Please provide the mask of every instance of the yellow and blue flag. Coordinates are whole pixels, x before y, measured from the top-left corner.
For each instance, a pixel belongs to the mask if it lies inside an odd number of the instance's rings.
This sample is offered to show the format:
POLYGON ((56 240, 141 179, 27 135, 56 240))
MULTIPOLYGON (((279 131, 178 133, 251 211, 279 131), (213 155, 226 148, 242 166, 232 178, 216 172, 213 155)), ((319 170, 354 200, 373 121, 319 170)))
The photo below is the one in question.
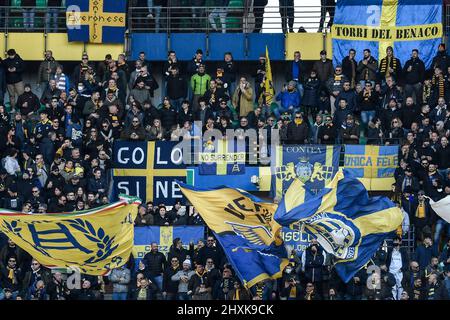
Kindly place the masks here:
POLYGON ((275 94, 274 86, 273 81, 273 77, 271 68, 271 64, 269 54, 268 48, 266 45, 266 52, 265 57, 266 55, 265 71, 264 86, 265 90, 264 90, 263 94, 265 94, 265 101, 266 105, 270 105, 273 101, 275 94))
POLYGON ((427 69, 431 66, 432 60, 439 44, 442 40, 443 29, 442 24, 442 0, 371 0, 367 1, 353 0, 338 0, 332 31, 333 58, 335 66, 340 64, 351 48, 355 49, 357 53, 356 59, 361 61, 363 49, 370 49, 373 56, 380 61, 386 56, 386 50, 389 46, 393 47, 395 56, 399 58, 403 65, 410 57, 412 49, 418 49, 427 69))
POLYGON ((124 39, 126 20, 127 0, 66 0, 66 18, 68 41, 99 43, 123 43, 124 39))
POLYGON ((210 140, 206 141, 203 147, 203 151, 199 155, 199 175, 241 175, 245 174, 246 149, 245 140, 237 141, 234 139, 217 139, 213 141, 210 140))
POLYGON ((180 188, 185 196, 199 212, 201 216, 208 226, 215 234, 217 239, 222 246, 227 257, 245 286, 250 287, 265 279, 275 279, 281 277, 284 267, 289 263, 286 250, 280 237, 281 227, 272 219, 277 205, 272 203, 267 203, 248 193, 233 188, 201 189, 180 183, 180 188))
POLYGON ((121 196, 121 201, 99 208, 73 213, 33 215, 28 214, 7 212, 0 212, 0 231, 45 266, 52 267, 67 267, 80 270, 80 272, 92 275, 104 275, 112 269, 119 267, 127 263, 133 248, 134 226, 138 206, 141 202, 136 198, 121 196))
POLYGON ((139 261, 144 257, 146 253, 150 252, 152 243, 157 243, 159 252, 161 252, 167 255, 173 243, 174 239, 179 238, 182 242, 184 248, 188 249, 190 241, 196 244, 198 240, 205 238, 205 226, 148 226, 146 227, 136 227, 134 234, 134 242, 133 255, 136 261, 135 266, 138 267, 139 261))
POLYGON ((355 178, 346 177, 341 169, 334 178, 318 195, 305 201, 300 191, 303 187, 297 179, 288 189, 273 218, 281 225, 309 234, 316 239, 326 251, 336 257, 335 269, 344 282, 348 282, 358 270, 368 262, 385 239, 401 225, 403 216, 399 208, 390 200, 386 197, 369 197, 364 185, 355 178))
POLYGON ((344 167, 346 172, 357 178, 378 178, 393 177, 395 171, 398 166, 398 158, 399 146, 383 146, 361 145, 345 145, 344 167))
POLYGON ((307 198, 316 194, 323 189, 325 185, 331 181, 339 168, 339 159, 341 147, 330 145, 285 145, 283 146, 276 146, 275 152, 271 156, 271 170, 272 174, 271 189, 272 196, 281 199, 283 195, 289 187, 293 181, 297 178, 305 185, 307 191, 305 197, 307 198))

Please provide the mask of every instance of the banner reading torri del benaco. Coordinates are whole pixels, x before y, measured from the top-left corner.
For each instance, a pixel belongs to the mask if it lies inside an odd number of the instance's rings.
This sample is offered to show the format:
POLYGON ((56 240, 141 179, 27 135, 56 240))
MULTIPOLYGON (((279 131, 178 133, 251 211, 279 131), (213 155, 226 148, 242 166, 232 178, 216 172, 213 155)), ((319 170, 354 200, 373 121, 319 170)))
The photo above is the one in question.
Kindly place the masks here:
POLYGON ((431 65, 439 44, 442 40, 442 0, 338 0, 336 10, 334 24, 332 28, 333 46, 333 61, 335 65, 341 64, 343 58, 348 55, 349 50, 353 48, 357 53, 356 59, 361 61, 363 49, 370 49, 372 56, 379 61, 386 56, 386 50, 390 45, 394 50, 394 55, 400 59, 402 65, 410 58, 412 49, 418 49, 420 56, 428 69, 431 65))

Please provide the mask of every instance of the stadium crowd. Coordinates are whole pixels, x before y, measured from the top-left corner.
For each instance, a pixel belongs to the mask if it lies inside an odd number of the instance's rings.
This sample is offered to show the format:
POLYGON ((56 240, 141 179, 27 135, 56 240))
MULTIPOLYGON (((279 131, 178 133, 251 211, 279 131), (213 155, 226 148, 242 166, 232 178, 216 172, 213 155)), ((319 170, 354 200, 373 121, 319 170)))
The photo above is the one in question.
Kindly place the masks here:
MULTIPOLYGON (((368 50, 364 51, 362 60, 356 62, 354 49, 339 65, 334 65, 324 50, 310 68, 297 51, 294 60, 285 62, 286 86, 272 97, 265 85, 265 55, 261 56, 251 79, 241 75, 231 53, 225 53, 223 61, 214 69, 209 69, 200 50, 186 63, 177 60, 176 52, 170 51, 164 65, 162 82, 158 84, 146 55, 142 51, 137 61, 128 62, 124 54, 114 59, 109 55, 96 66, 85 53, 73 70, 66 70, 48 50, 37 74, 38 92, 33 92, 31 85, 23 80, 27 67, 17 51, 9 49, 0 69, 1 92, 7 92, 7 99, 0 95, 0 147, 0 207, 35 214, 79 211, 107 204, 111 193, 112 146, 115 140, 176 140, 197 134, 192 122, 200 120, 203 132, 216 128, 226 134, 226 128, 279 130, 282 144, 356 144, 399 145, 399 165, 390 197, 403 209, 404 220, 391 246, 379 250, 370 262, 380 268, 373 276, 363 269, 345 285, 334 271, 332 257, 314 240, 302 254, 290 253, 290 263, 279 280, 261 282, 246 291, 213 236, 185 246, 176 238, 167 256, 158 251, 158 244, 152 244, 151 250, 136 267, 131 256, 128 264, 104 277, 81 275, 82 288, 69 289, 63 274, 50 271, 9 240, 0 249, 0 299, 72 299, 89 300, 102 299, 112 291, 114 299, 150 300, 155 299, 227 299, 234 300, 257 299, 349 300, 368 299, 436 300, 450 298, 450 225, 435 214, 430 206, 428 197, 436 201, 450 194, 450 145, 450 108, 446 108, 450 97, 450 59, 442 43, 428 71, 416 50, 412 51, 410 59, 403 66, 390 46, 380 62, 368 50), (414 228, 417 241, 412 255, 402 244, 402 237, 414 228), (162 91, 162 102, 154 96, 160 86, 162 91)), ((135 226, 203 225, 196 209, 179 204, 167 209, 162 198, 140 206, 135 226)))

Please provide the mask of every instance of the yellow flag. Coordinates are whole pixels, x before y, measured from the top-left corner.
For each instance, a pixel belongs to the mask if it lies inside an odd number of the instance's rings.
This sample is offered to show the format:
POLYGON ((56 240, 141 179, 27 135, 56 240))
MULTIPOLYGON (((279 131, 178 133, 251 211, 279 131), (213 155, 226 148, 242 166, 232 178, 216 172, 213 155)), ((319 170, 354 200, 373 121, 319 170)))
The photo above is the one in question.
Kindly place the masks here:
POLYGON ((275 94, 273 84, 273 80, 272 76, 271 65, 269 55, 268 48, 266 45, 266 63, 265 65, 266 71, 264 84, 266 96, 266 104, 269 105, 273 102, 273 98, 275 94))
POLYGON ((250 228, 252 232, 252 236, 247 240, 263 245, 269 245, 277 239, 281 226, 272 218, 277 208, 277 204, 256 201, 254 196, 245 192, 230 188, 223 188, 215 190, 195 190, 195 188, 180 183, 180 189, 189 201, 195 206, 210 229, 217 233, 233 232, 247 238, 250 228))
POLYGON ((74 214, 52 214, 34 215, 18 213, 0 213, 0 230, 8 237, 42 264, 48 267, 70 267, 84 273, 92 275, 103 275, 112 269, 124 265, 128 260, 133 247, 134 233, 134 221, 137 215, 137 210, 140 200, 123 199, 118 202, 99 208, 78 212, 74 214))

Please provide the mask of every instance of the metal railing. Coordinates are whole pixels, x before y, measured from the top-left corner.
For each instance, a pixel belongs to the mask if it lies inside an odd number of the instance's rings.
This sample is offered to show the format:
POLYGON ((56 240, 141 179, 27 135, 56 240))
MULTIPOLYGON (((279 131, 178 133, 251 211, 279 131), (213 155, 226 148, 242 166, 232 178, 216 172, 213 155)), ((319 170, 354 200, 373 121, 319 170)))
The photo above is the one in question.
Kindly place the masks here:
POLYGON ((23 6, 19 7, 0 7, 0 31, 5 33, 12 32, 40 32, 47 33, 66 32, 67 29, 66 24, 65 7, 30 7, 23 6))
POLYGON ((334 12, 333 7, 310 6, 282 7, 278 6, 252 7, 244 6, 242 7, 229 7, 225 8, 209 7, 129 7, 128 12, 128 27, 130 32, 143 32, 168 33, 175 32, 179 33, 196 32, 249 33, 257 33, 261 32, 268 33, 307 32, 328 32, 330 25, 330 12, 334 12))

